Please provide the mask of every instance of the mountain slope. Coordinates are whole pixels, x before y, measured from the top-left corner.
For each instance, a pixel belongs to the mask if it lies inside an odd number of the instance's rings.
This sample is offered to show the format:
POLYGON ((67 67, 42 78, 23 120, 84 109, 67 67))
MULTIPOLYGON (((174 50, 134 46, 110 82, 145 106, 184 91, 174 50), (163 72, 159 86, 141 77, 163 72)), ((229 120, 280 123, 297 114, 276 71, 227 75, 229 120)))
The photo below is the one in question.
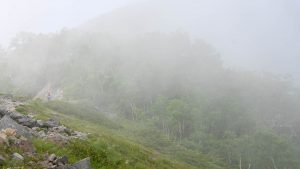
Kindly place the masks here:
POLYGON ((98 113, 94 114, 95 110, 82 105, 81 106, 68 103, 55 101, 55 102, 44 103, 37 101, 30 102, 17 108, 17 110, 23 113, 35 113, 36 116, 40 118, 52 118, 59 119, 64 125, 80 131, 91 133, 89 141, 80 142, 73 147, 71 146, 60 150, 60 148, 50 143, 44 142, 37 142, 42 152, 50 151, 60 154, 66 153, 70 156, 76 159, 76 157, 81 149, 90 149, 92 145, 96 150, 80 155, 80 157, 90 155, 92 166, 95 168, 165 168, 176 168, 180 169, 197 168, 219 169, 223 169, 224 167, 219 166, 218 162, 214 163, 214 160, 211 159, 202 155, 196 155, 194 160, 201 162, 196 166, 189 165, 181 161, 170 160, 170 155, 167 156, 135 142, 135 138, 117 134, 121 127, 113 122, 107 127, 109 120, 98 113), (86 112, 84 114, 81 112, 84 108, 86 112), (94 117, 93 121, 88 117, 94 117), (105 119, 106 123, 103 123, 103 119, 105 119), (75 151, 73 148, 80 149, 75 151))

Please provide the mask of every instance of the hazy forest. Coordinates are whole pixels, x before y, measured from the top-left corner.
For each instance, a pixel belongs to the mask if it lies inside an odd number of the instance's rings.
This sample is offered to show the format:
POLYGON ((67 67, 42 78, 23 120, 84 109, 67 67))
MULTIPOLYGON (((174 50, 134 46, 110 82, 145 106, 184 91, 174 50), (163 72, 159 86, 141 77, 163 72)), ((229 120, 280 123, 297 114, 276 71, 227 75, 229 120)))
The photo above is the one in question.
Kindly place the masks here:
MULTIPOLYGON (((87 139, 70 141, 67 147, 61 148, 50 140, 36 138, 31 141, 40 157, 33 158, 22 154, 23 150, 17 151, 26 159, 15 164, 14 158, 10 160, 11 147, 4 146, 0 140, 0 165, 4 168, 14 167, 35 168, 30 164, 39 162, 43 153, 54 153, 58 156, 68 155, 71 163, 90 156, 91 168, 174 168, 227 169, 300 169, 300 91, 297 71, 289 73, 277 71, 263 71, 228 65, 221 50, 209 40, 198 36, 186 29, 173 27, 172 23, 159 25, 168 11, 164 13, 156 13, 152 8, 161 3, 152 3, 148 6, 143 3, 136 5, 128 6, 85 22, 75 27, 66 27, 50 32, 19 31, 8 43, 0 48, 0 90, 2 100, 0 106, 5 106, 5 99, 9 96, 23 103, 15 106, 15 111, 30 117, 34 113, 34 119, 54 118, 66 126, 82 132, 89 133, 87 139), (1 157, 7 160, 2 162, 1 157)), ((299 63, 299 59, 295 58, 294 62, 299 63)), ((160 12, 165 8, 161 5, 160 12)))

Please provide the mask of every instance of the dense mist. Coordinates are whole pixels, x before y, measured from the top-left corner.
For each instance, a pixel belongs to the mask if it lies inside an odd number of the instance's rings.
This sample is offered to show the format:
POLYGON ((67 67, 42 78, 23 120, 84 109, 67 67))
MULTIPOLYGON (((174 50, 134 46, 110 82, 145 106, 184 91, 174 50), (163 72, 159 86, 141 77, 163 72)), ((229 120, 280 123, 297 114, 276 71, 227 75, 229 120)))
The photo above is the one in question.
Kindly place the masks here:
POLYGON ((235 0, 226 1, 226 2, 216 0, 210 1, 203 0, 199 1, 193 0, 189 0, 184 2, 178 1, 152 1, 134 0, 122 1, 116 0, 108 2, 94 1, 87 3, 84 1, 79 1, 75 3, 69 0, 62 2, 55 1, 43 2, 32 0, 25 2, 11 1, 2 3, 1 7, 0 20, 3 24, 2 29, 5 30, 1 34, 1 42, 4 46, 8 45, 10 40, 17 32, 24 31, 34 32, 38 33, 43 32, 53 32, 58 31, 64 27, 73 28, 78 26, 93 31, 102 31, 121 34, 124 35, 155 31, 171 31, 182 30, 190 33, 192 36, 203 39, 212 45, 216 47, 226 65, 238 69, 245 69, 255 71, 270 71, 284 75, 292 75, 295 79, 299 80, 299 71, 297 66, 299 50, 299 13, 297 10, 298 2, 293 0, 285 1, 279 0, 273 1, 269 0, 262 2, 258 1, 242 2, 235 0))
MULTIPOLYGON (((300 4, 295 1, 255 1, 247 2, 233 1, 189 1, 185 2, 173 1, 155 1, 132 3, 136 1, 106 3, 91 1, 93 7, 82 1, 74 2, 75 8, 67 9, 67 19, 51 14, 56 6, 63 15, 64 10, 59 8, 71 2, 46 2, 52 5, 47 7, 34 1, 22 2, 20 7, 35 3, 37 10, 48 9, 50 13, 34 12, 29 16, 52 16, 57 26, 37 20, 28 22, 29 27, 16 28, 18 24, 12 25, 15 32, 20 31, 6 44, 8 37, 0 39, 5 44, 0 49, 0 92, 26 96, 42 102, 74 104, 93 108, 93 112, 80 112, 80 117, 89 114, 96 118, 88 118, 93 123, 100 114, 122 126, 118 132, 175 160, 181 161, 197 168, 256 168, 293 169, 300 168, 300 124, 300 100, 298 59, 300 40, 298 14, 296 6, 300 4), (97 16, 97 6, 106 13, 97 16), (78 23, 69 19, 79 16, 78 23), (79 13, 69 17, 75 11, 82 12, 84 16, 79 13), (81 4, 85 4, 86 9, 80 9, 81 4), (207 167, 205 161, 212 161, 207 167)), ((0 2, 8 6, 17 2, 0 2)), ((0 35, 5 34, 9 26, 1 31, 0 35)))

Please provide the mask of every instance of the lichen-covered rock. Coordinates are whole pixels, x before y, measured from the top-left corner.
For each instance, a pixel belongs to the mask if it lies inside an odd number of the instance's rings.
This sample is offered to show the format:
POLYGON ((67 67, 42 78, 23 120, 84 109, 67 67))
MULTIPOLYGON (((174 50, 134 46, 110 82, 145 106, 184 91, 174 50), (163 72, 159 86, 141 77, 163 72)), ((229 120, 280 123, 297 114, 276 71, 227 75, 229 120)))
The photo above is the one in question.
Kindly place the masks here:
POLYGON ((2 129, 1 132, 2 133, 6 135, 7 136, 16 136, 17 132, 16 129, 8 128, 4 129, 2 129))

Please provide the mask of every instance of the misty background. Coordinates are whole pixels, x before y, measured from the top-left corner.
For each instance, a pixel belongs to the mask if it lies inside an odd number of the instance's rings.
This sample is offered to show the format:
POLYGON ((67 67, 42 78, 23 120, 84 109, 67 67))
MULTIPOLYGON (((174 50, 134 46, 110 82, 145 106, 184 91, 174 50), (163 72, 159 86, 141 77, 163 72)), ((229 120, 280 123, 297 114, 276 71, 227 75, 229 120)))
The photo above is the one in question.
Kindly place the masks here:
POLYGON ((300 71, 298 67, 300 48, 300 20, 299 22, 300 14, 298 10, 300 2, 296 0, 288 0, 290 1, 278 0, 252 1, 242 2, 237 0, 221 1, 215 0, 211 1, 203 0, 173 1, 117 0, 109 1, 98 1, 94 0, 86 1, 79 0, 73 1, 69 0, 61 1, 57 0, 51 1, 40 1, 36 0, 22 1, 13 0, 11 1, 1 1, 0 12, 0 21, 1 25, 0 42, 3 46, 8 46, 11 40, 18 32, 25 31, 39 33, 57 32, 63 28, 73 28, 86 23, 102 25, 104 30, 108 30, 122 28, 122 30, 112 30, 115 32, 126 34, 134 32, 138 33, 157 30, 162 31, 173 31, 180 30, 188 32, 194 37, 200 38, 214 46, 226 65, 234 69, 243 69, 257 71, 259 72, 264 71, 273 72, 278 74, 291 76, 298 81, 300 77, 300 71), (97 23, 92 23, 97 17, 97 23), (114 20, 110 20, 113 16, 114 20))
MULTIPOLYGON (((140 0, 124 1, 41 1, 2 1, 0 7, 1 14, 0 21, 2 23, 0 41, 3 46, 0 50, 0 93, 8 93, 14 95, 27 97, 30 111, 47 113, 49 109, 75 117, 85 121, 85 127, 96 125, 96 134, 106 129, 117 135, 126 136, 119 140, 131 140, 159 152, 173 160, 190 165, 194 168, 225 169, 229 168, 284 169, 293 169, 300 168, 300 123, 299 52, 299 2, 295 1, 272 0, 244 2, 235 0, 221 1, 203 1, 199 0, 179 1, 144 1, 140 0)), ((139 160, 131 165, 139 166, 139 160)), ((164 168, 161 162, 156 168, 164 168)), ((117 160, 116 165, 125 164, 117 160)), ((113 154, 105 157, 114 158, 113 154)))

